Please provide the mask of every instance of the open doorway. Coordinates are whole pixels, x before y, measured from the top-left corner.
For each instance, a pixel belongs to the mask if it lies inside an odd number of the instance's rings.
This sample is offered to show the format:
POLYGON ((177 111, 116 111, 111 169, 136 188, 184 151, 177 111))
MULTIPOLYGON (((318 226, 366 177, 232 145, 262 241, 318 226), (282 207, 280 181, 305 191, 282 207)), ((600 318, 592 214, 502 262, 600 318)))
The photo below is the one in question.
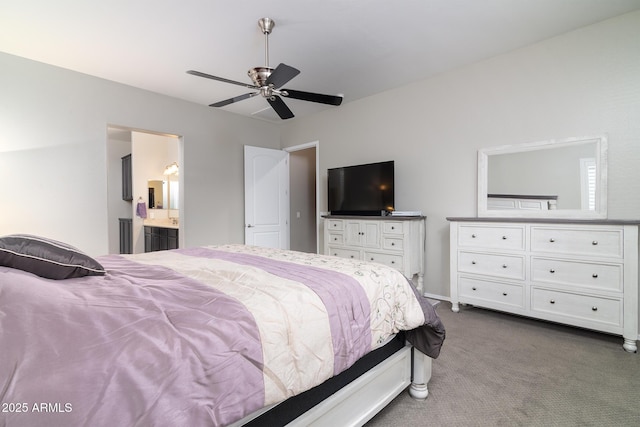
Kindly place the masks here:
POLYGON ((319 191, 318 174, 319 168, 318 141, 287 148, 290 156, 289 162, 290 180, 290 249, 310 253, 319 253, 318 227, 319 221, 318 203, 319 191))
POLYGON ((164 221, 178 230, 177 237, 181 247, 184 239, 180 230, 182 224, 180 220, 182 179, 179 173, 166 174, 167 167, 173 164, 182 167, 182 141, 179 136, 110 125, 107 128, 107 181, 109 254, 126 253, 140 253, 145 251, 144 232, 145 220, 164 221), (128 197, 125 197, 125 179, 123 158, 129 156, 130 177, 128 197), (154 200, 149 200, 150 188, 154 188, 154 200), (138 209, 141 202, 144 206, 144 210, 138 209), (151 183, 157 183, 157 187, 151 183), (123 239, 127 241, 124 245, 123 239), (127 233, 122 232, 128 229, 127 233))

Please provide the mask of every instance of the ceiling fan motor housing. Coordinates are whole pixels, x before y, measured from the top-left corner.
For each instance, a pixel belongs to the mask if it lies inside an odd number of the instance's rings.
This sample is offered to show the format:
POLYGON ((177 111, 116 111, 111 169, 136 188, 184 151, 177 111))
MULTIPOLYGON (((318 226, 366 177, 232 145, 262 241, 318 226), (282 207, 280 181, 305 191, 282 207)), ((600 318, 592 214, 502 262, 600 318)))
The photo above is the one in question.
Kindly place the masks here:
POLYGON ((266 82, 269 77, 272 73, 274 69, 270 67, 256 67, 249 69, 247 73, 253 82, 256 86, 261 87, 267 86, 266 82))

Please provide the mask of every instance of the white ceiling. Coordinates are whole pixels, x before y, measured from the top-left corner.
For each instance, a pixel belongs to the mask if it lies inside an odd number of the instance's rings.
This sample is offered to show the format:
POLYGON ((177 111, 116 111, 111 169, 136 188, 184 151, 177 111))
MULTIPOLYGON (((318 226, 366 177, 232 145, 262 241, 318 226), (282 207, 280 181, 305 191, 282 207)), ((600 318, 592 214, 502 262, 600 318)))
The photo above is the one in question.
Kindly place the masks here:
MULTIPOLYGON (((192 69, 237 81, 251 83, 246 73, 249 68, 265 65, 264 36, 257 27, 258 18, 271 17, 277 24, 269 39, 271 67, 283 62, 299 69, 301 73, 285 86, 291 89, 328 94, 343 94, 345 103, 419 80, 640 8, 640 0, 264 0, 54 0, 0 0, 0 51, 20 56, 205 105, 249 92, 245 88, 189 75, 184 71, 192 69)), ((223 108, 229 111, 266 120, 280 121, 263 98, 255 97, 223 108)), ((289 99, 285 101, 298 118, 327 108, 341 108, 289 99)))

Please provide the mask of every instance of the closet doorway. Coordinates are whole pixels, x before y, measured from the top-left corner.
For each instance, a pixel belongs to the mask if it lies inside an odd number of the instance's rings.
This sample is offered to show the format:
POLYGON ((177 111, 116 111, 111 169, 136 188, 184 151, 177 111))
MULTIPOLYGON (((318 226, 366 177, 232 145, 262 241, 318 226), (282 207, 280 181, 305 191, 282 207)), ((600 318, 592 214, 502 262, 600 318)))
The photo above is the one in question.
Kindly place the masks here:
POLYGON ((318 225, 320 221, 318 207, 319 209, 319 157, 318 153, 319 141, 286 148, 285 151, 289 152, 290 200, 290 249, 310 253, 320 253, 318 234, 319 230, 318 225))

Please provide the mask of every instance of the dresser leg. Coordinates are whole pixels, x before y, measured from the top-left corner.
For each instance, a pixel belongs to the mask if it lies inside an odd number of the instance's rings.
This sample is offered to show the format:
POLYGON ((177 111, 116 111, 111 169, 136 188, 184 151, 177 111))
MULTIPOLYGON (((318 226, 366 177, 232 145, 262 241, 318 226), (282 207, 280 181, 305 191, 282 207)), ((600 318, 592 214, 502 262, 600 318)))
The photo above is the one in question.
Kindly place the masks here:
POLYGON ((452 306, 451 310, 456 313, 458 313, 460 311, 459 304, 456 300, 456 302, 452 301, 452 306))
POLYGON ((637 348, 636 341, 633 339, 624 338, 624 342, 623 347, 627 352, 635 353, 637 352, 637 348))

